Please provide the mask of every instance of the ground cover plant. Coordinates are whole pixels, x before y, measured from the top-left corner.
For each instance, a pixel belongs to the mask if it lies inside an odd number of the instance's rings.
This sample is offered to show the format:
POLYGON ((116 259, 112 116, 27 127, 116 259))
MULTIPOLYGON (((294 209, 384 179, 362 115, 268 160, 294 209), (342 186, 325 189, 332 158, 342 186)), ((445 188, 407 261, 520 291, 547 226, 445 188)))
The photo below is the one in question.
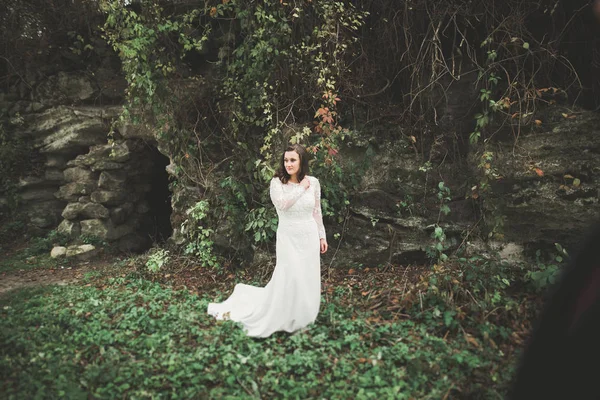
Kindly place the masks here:
MULTIPOLYGON (((243 272, 233 275, 202 272, 203 280, 195 280, 189 269, 174 277, 165 269, 161 275, 142 273, 134 268, 118 275, 113 268, 102 276, 91 274, 77 285, 30 288, 0 296, 1 331, 0 390, 6 398, 263 398, 395 398, 404 399, 479 398, 502 398, 513 373, 515 359, 535 308, 534 295, 522 289, 529 286, 522 268, 479 258, 454 260, 443 267, 390 267, 386 269, 366 268, 330 271, 324 282, 321 312, 315 326, 293 335, 279 333, 262 340, 247 338, 233 322, 217 323, 204 313, 208 302, 225 295, 235 280, 249 280, 243 272)), ((131 264, 126 260, 119 263, 121 271, 131 264)))

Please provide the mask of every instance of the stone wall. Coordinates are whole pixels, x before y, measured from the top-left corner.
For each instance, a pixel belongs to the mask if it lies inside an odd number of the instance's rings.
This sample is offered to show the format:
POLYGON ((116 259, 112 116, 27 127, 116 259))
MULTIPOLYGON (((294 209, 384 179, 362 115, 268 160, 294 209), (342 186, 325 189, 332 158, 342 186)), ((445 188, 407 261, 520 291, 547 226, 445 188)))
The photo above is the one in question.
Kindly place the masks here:
POLYGON ((61 214, 64 219, 58 227, 58 231, 74 237, 84 236, 117 243, 122 250, 139 250, 149 245, 149 238, 141 233, 151 230, 152 220, 148 214, 150 208, 146 196, 151 189, 151 160, 149 148, 140 140, 125 140, 117 143, 92 146, 87 154, 80 155, 67 163, 67 167, 63 172, 66 183, 59 188, 55 196, 68 203, 61 214))
MULTIPOLYGON (((460 247, 471 254, 507 249, 521 257, 531 257, 537 249, 553 250, 555 242, 574 252, 581 238, 593 222, 600 220, 600 114, 592 111, 560 109, 556 107, 537 116, 543 123, 538 127, 524 127, 517 141, 510 131, 504 135, 505 139, 490 143, 487 149, 495 154, 491 166, 500 177, 483 198, 473 199, 471 188, 479 183, 477 167, 480 161, 474 154, 462 163, 452 163, 447 159, 434 163, 429 171, 423 171, 423 161, 402 141, 380 142, 350 204, 350 215, 342 225, 329 220, 330 246, 336 251, 334 265, 377 264, 423 261, 426 250, 436 242, 431 236, 436 222, 445 230, 449 254, 460 247), (436 197, 440 180, 451 190, 450 213, 446 216, 439 214, 439 202, 436 197), (494 227, 492 208, 497 208, 505 220, 500 235, 489 240, 487 235, 494 227), (338 232, 343 240, 339 243, 331 236, 338 232)), ((357 160, 364 156, 355 150, 341 154, 357 160)))
MULTIPOLYGON (((121 106, 92 104, 99 98, 110 99, 117 95, 116 83, 99 85, 90 74, 76 73, 60 73, 37 83, 17 85, 7 93, 0 93, 0 108, 5 110, 8 117, 20 119, 21 123, 12 125, 11 129, 31 142, 35 151, 42 157, 42 164, 33 175, 22 177, 18 185, 20 201, 19 211, 24 215, 30 229, 44 231, 55 228, 76 238, 81 235, 118 244, 123 250, 136 250, 148 245, 149 237, 140 233, 151 229, 148 203, 145 197, 150 189, 151 175, 151 136, 139 129, 122 127, 118 140, 109 145, 107 141, 111 125, 121 111, 121 106)), ((0 193, 0 207, 6 206, 7 200, 0 193)))
MULTIPOLYGON (((89 146, 105 143, 111 122, 120 111, 120 107, 110 105, 119 101, 125 86, 124 80, 110 67, 100 65, 94 74, 87 72, 63 72, 47 77, 40 71, 36 74, 27 73, 25 77, 7 90, 0 91, 0 114, 6 118, 21 121, 17 124, 10 124, 3 120, 5 126, 32 143, 35 151, 42 155, 42 165, 35 170, 35 175, 23 177, 18 185, 21 199, 20 211, 27 216, 27 221, 30 227, 41 231, 57 226, 61 219, 61 213, 66 205, 65 201, 54 196, 59 187, 65 183, 63 172, 68 161, 78 155, 87 152, 89 146), (97 77, 102 76, 102 83, 97 77)), ((0 207, 6 206, 7 200, 4 193, 0 193, 0 207)))
MULTIPOLYGON (((326 221, 331 249, 326 260, 335 255, 336 265, 401 263, 424 260, 426 251, 434 242, 431 236, 436 224, 444 229, 449 253, 460 247, 473 252, 486 251, 485 235, 492 227, 491 206, 497 207, 505 218, 502 241, 496 247, 510 246, 528 249, 560 243, 569 249, 577 245, 577 240, 589 224, 599 216, 600 164, 600 115, 594 112, 555 109, 537 116, 543 123, 538 127, 525 127, 517 141, 509 134, 507 139, 488 144, 494 155, 493 165, 500 177, 483 200, 472 198, 471 187, 478 183, 477 159, 470 157, 433 157, 430 167, 424 168, 423 158, 399 132, 371 138, 362 136, 363 142, 374 144, 374 155, 365 156, 363 147, 343 148, 340 154, 343 158, 361 161, 367 156, 369 165, 358 186, 353 188, 348 217, 344 222, 326 221), (450 188, 449 215, 439 214, 438 182, 450 188)), ((107 137, 112 122, 121 110, 119 106, 93 104, 103 90, 89 75, 61 73, 35 85, 19 85, 8 93, 0 93, 0 108, 5 108, 9 117, 21 116, 23 122, 15 129, 30 139, 44 159, 43 168, 34 176, 23 177, 19 184, 22 207, 31 226, 46 230, 56 228, 75 237, 83 235, 117 243, 122 249, 133 250, 144 246, 147 238, 142 232, 152 223, 147 200, 150 181, 149 151, 154 138, 138 126, 121 126, 114 144, 108 146, 107 137)), ((179 185, 174 191, 172 198, 173 212, 171 219, 174 243, 183 243, 184 236, 179 228, 186 217, 185 210, 203 197, 203 188, 179 185)), ((232 247, 226 231, 220 230, 214 241, 232 247)), ((167 170, 172 175, 177 174, 172 164, 167 170)), ((0 194, 0 208, 6 203, 0 194)))
POLYGON ((498 143, 492 149, 495 155, 494 166, 502 177, 493 185, 491 200, 499 205, 501 213, 506 217, 504 232, 505 241, 518 243, 528 247, 552 247, 556 241, 570 250, 576 248, 582 235, 593 222, 600 220, 600 114, 596 112, 555 108, 538 117, 543 123, 535 131, 523 134, 517 141, 511 140, 498 143))

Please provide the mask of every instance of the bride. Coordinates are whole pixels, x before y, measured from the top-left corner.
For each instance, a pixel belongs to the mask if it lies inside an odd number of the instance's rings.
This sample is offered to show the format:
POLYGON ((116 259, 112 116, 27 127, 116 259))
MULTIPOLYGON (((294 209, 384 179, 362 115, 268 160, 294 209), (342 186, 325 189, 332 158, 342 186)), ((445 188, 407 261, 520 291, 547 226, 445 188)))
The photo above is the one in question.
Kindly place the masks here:
POLYGON ((219 319, 228 319, 241 323, 248 336, 257 337, 267 337, 277 331, 291 332, 304 328, 315 321, 320 307, 320 253, 325 253, 328 247, 322 217, 320 201, 320 184, 316 178, 308 175, 308 158, 305 148, 297 144, 289 146, 282 155, 279 169, 270 184, 270 196, 279 217, 276 239, 276 265, 271 279, 264 288, 241 284, 236 285, 230 297, 222 303, 209 303, 207 313, 219 319))

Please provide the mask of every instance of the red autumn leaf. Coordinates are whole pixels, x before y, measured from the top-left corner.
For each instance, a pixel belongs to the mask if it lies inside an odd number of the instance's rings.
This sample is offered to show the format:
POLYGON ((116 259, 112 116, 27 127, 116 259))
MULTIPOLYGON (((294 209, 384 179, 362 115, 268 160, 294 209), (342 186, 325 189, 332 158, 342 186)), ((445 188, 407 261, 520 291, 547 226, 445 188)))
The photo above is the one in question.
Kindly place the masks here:
POLYGON ((337 154, 339 152, 335 149, 331 148, 328 149, 328 154, 333 156, 337 154))
POLYGON ((535 171, 537 175, 541 177, 542 176, 544 176, 544 172, 539 168, 534 168, 535 171))
POLYGON ((315 114, 315 118, 323 115, 328 113, 328 111, 329 111, 327 107, 323 108, 319 108, 315 114))

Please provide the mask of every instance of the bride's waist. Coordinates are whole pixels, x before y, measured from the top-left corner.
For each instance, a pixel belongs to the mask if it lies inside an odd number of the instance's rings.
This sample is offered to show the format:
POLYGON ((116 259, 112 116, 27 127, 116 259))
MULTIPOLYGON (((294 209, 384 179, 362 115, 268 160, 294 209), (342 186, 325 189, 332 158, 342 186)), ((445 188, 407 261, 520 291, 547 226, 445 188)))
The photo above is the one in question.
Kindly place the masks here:
POLYGON ((314 218, 311 216, 310 216, 303 218, 304 217, 283 218, 279 218, 279 225, 286 225, 307 224, 314 224, 315 222, 314 218))

